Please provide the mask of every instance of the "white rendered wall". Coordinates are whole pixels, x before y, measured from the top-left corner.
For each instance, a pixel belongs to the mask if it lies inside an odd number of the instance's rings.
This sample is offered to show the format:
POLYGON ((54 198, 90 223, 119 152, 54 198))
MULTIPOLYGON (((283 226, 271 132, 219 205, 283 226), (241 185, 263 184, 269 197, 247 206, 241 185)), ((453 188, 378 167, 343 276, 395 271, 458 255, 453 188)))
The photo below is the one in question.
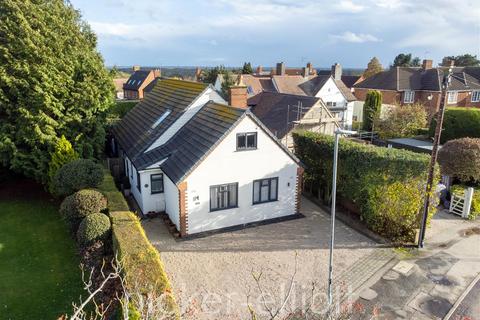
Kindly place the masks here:
POLYGON ((194 116, 208 101, 212 100, 218 103, 227 104, 227 103, 213 88, 209 88, 194 101, 192 103, 178 119, 145 151, 147 152, 153 149, 162 145, 172 138, 174 134, 194 116))
MULTIPOLYGON (((153 174, 159 174, 163 172, 159 169, 154 169, 140 172, 141 180, 141 195, 142 207, 143 215, 151 211, 158 212, 165 212, 165 197, 164 193, 159 193, 151 194, 151 180, 150 176, 153 174)), ((165 181, 165 175, 163 175, 164 179, 165 181)))
POLYGON ((180 229, 179 216, 179 192, 177 186, 164 174, 164 193, 166 205, 165 211, 169 215, 170 219, 176 226, 178 231, 180 229))
POLYGON ((349 103, 341 92, 332 78, 329 78, 322 88, 315 96, 322 99, 326 106, 328 102, 335 102, 337 107, 345 107, 348 109, 343 112, 340 112, 340 118, 344 120, 344 124, 345 124, 347 128, 350 128, 352 124, 353 114, 353 102, 349 103))
POLYGON ((211 230, 289 215, 295 214, 296 178, 298 165, 259 127, 249 117, 245 117, 237 126, 187 178, 187 196, 188 234, 211 230), (238 182, 238 208, 210 212, 210 186, 214 185, 238 182), (253 189, 253 180, 272 177, 278 177, 278 201, 252 205, 253 189), (244 132, 254 132, 258 133, 258 150, 242 151, 236 151, 236 134, 244 132))

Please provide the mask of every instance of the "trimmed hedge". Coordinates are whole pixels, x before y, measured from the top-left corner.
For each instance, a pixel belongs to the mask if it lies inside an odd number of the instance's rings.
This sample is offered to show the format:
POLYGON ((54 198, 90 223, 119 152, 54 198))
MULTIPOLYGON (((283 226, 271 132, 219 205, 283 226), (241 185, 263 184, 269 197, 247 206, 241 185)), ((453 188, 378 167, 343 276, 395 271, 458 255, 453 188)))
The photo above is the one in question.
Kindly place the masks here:
POLYGON ((171 291, 171 286, 165 271, 158 252, 151 244, 147 238, 141 225, 134 213, 130 212, 112 212, 110 215, 112 222, 112 229, 113 247, 123 265, 127 286, 138 286, 145 289, 145 293, 150 292, 154 292, 159 295, 165 294, 166 309, 173 319, 179 319, 179 310, 171 291))
POLYGON ((96 188, 103 180, 103 167, 92 160, 88 159, 80 159, 69 162, 60 168, 55 175, 52 181, 52 190, 56 196, 67 196, 79 190, 87 188, 96 188))
POLYGON ((103 171, 104 171, 103 180, 101 184, 97 188, 101 193, 105 195, 108 201, 108 212, 121 211, 129 211, 129 207, 123 195, 117 188, 115 184, 114 179, 108 169, 104 168, 103 171))
MULTIPOLYGON (((350 140, 340 139, 337 187, 337 193, 343 203, 356 209, 369 228, 383 236, 397 242, 414 242, 416 230, 419 226, 419 211, 423 203, 424 185, 426 180, 429 156, 400 149, 391 149, 362 144, 350 140)), ((331 193, 334 137, 310 132, 295 132, 293 135, 295 143, 295 153, 307 167, 305 173, 305 182, 318 191, 318 195, 326 204, 331 201, 331 193)))
MULTIPOLYGON (((480 109, 476 108, 460 108, 456 107, 454 108, 447 108, 445 111, 442 134, 441 139, 441 143, 451 140, 465 137, 476 138, 480 138, 480 109)), ((431 122, 429 133, 430 137, 434 136, 436 124, 436 116, 431 122)))
MULTIPOLYGON (((475 217, 480 216, 480 187, 474 187, 474 193, 471 207, 471 211, 468 218, 472 220, 477 218, 475 217)), ((452 194, 455 194, 459 196, 464 196, 465 189, 469 187, 465 185, 453 185, 450 190, 452 194)))
POLYGON ((72 231, 76 231, 81 221, 89 215, 100 212, 106 209, 107 205, 107 201, 103 194, 95 190, 83 189, 65 198, 61 204, 60 209, 60 214, 67 222, 71 228, 72 231))
POLYGON ((87 246, 92 244, 96 241, 100 241, 104 242, 109 238, 111 230, 111 223, 109 217, 102 213, 94 213, 84 218, 80 224, 77 233, 77 239, 78 243, 82 246, 87 246))

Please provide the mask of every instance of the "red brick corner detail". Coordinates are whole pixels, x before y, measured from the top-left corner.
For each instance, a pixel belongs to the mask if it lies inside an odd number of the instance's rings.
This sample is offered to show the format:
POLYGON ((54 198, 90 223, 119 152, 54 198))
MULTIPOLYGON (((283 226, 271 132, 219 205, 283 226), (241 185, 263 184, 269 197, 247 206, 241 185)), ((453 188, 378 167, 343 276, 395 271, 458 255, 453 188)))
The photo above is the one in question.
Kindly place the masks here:
POLYGON ((302 192, 303 188, 303 180, 304 168, 302 167, 298 167, 297 170, 296 186, 295 205, 295 209, 297 214, 300 213, 301 199, 302 192))
POLYGON ((187 205, 187 182, 183 182, 178 185, 179 195, 179 208, 180 230, 180 234, 182 237, 188 235, 188 217, 187 210, 188 206, 187 205))

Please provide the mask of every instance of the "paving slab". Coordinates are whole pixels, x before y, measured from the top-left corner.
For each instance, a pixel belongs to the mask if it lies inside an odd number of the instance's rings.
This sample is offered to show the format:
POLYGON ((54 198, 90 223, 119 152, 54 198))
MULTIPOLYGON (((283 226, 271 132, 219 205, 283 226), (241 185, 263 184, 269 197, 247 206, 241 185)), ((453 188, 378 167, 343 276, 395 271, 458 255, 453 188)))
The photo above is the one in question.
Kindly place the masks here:
POLYGON ((410 263, 406 261, 400 261, 399 263, 392 268, 392 270, 401 274, 406 275, 409 273, 412 268, 413 268, 414 264, 410 263))

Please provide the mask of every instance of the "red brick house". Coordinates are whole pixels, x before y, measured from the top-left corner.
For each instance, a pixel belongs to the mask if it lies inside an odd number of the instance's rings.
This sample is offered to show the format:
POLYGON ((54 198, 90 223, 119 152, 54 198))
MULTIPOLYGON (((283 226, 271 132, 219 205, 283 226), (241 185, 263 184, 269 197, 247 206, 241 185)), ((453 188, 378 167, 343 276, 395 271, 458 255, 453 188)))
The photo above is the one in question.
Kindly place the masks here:
POLYGON ((131 100, 143 99, 145 94, 153 86, 149 86, 151 83, 157 81, 161 77, 161 73, 159 69, 151 70, 142 70, 135 68, 133 73, 127 81, 123 84, 124 98, 131 100))
MULTIPOLYGON (((384 105, 406 105, 414 103, 421 103, 427 108, 430 114, 435 113, 439 108, 441 92, 441 83, 444 73, 448 71, 448 67, 432 67, 432 60, 424 60, 421 67, 396 67, 386 70, 353 85, 354 90, 353 92, 358 100, 365 101, 366 94, 371 90, 378 90, 382 92, 384 105)), ((452 80, 447 95, 447 106, 470 107, 475 107, 480 108, 480 67, 456 67, 452 66, 452 80)))

